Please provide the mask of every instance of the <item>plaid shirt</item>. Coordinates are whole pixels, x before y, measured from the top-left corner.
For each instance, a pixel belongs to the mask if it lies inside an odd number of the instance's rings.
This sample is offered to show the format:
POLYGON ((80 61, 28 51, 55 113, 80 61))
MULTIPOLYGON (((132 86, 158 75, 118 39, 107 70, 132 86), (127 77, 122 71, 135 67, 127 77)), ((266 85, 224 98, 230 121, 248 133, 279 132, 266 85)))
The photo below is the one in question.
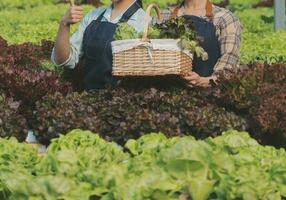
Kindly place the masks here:
MULTIPOLYGON (((240 48, 241 38, 242 27, 238 19, 229 11, 223 8, 218 7, 213 5, 213 17, 212 21, 216 28, 216 32, 220 45, 221 56, 218 61, 214 67, 214 74, 218 74, 219 72, 233 70, 237 69, 239 66, 239 52, 240 48)), ((172 7, 168 9, 161 12, 163 20, 167 20, 171 17, 172 7)), ((207 17, 202 17, 208 21, 211 20, 207 17)), ((155 20, 152 22, 154 23, 157 21, 155 20)))

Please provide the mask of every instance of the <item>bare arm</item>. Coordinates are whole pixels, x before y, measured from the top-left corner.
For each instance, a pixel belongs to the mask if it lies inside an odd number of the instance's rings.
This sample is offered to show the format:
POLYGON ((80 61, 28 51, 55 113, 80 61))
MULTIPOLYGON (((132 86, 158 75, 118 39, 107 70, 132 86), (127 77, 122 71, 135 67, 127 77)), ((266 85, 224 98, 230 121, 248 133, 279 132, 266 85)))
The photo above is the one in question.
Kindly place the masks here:
POLYGON ((80 6, 71 5, 71 6, 67 11, 61 20, 58 31, 55 43, 55 62, 58 64, 64 63, 69 57, 70 53, 70 43, 69 39, 70 35, 70 26, 79 22, 80 22, 83 16, 83 8, 80 6))

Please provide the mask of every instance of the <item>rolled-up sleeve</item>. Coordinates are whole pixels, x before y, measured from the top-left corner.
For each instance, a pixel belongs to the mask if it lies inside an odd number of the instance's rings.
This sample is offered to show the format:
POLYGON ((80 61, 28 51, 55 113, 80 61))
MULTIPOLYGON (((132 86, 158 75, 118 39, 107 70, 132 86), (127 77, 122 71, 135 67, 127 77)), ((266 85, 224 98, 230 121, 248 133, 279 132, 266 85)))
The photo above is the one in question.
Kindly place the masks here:
POLYGON ((220 18, 219 23, 220 33, 219 40, 220 44, 221 56, 216 64, 214 68, 215 73, 218 73, 222 71, 232 70, 239 67, 239 52, 240 48, 241 38, 242 27, 239 21, 233 14, 229 12, 224 12, 220 18))
POLYGON ((62 67, 75 68, 76 65, 79 61, 83 54, 82 47, 83 37, 85 30, 89 24, 94 18, 98 17, 98 12, 100 12, 98 9, 97 10, 93 10, 88 13, 83 19, 79 26, 78 30, 74 33, 70 39, 70 54, 68 59, 64 62, 60 64, 56 63, 55 60, 55 49, 53 48, 51 56, 52 63, 59 67, 62 67))

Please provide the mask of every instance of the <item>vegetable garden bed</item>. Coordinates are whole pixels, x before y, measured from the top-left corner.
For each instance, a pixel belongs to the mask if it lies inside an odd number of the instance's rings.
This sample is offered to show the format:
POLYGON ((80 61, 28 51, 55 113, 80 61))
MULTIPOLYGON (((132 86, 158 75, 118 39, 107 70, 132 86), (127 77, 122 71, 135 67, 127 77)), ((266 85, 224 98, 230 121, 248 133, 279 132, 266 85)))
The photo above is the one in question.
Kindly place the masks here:
POLYGON ((284 149, 278 150, 274 148, 260 145, 245 132, 229 131, 216 138, 209 138, 203 141, 198 141, 191 137, 175 137, 169 140, 162 134, 148 134, 136 140, 129 140, 123 148, 114 143, 108 143, 95 134, 88 131, 74 130, 67 135, 54 140, 44 156, 38 157, 36 150, 32 147, 18 142, 14 139, 6 140, 0 139, 0 168, 1 172, 0 181, 0 199, 78 199, 82 200, 97 199, 139 200, 148 199, 163 199, 167 200, 190 199, 196 200, 211 199, 279 199, 286 197, 285 184, 286 153, 284 149))

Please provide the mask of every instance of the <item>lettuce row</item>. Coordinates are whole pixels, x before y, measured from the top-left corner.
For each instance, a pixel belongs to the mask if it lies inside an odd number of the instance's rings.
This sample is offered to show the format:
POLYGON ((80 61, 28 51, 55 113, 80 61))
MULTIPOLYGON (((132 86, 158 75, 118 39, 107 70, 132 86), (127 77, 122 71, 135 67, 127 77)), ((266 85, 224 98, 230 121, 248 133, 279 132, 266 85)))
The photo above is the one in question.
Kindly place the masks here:
POLYGON ((171 200, 180 199, 192 199, 196 200, 213 199, 280 199, 286 196, 286 150, 260 145, 245 132, 240 132, 232 130, 225 132, 220 137, 197 140, 190 136, 169 138, 160 133, 153 133, 143 136, 137 140, 129 140, 123 148, 114 143, 106 142, 97 135, 88 131, 74 130, 68 134, 52 141, 46 154, 41 157, 37 156, 36 151, 28 145, 19 143, 14 139, 0 139, 0 199, 80 199, 124 200, 163 199, 171 200))

